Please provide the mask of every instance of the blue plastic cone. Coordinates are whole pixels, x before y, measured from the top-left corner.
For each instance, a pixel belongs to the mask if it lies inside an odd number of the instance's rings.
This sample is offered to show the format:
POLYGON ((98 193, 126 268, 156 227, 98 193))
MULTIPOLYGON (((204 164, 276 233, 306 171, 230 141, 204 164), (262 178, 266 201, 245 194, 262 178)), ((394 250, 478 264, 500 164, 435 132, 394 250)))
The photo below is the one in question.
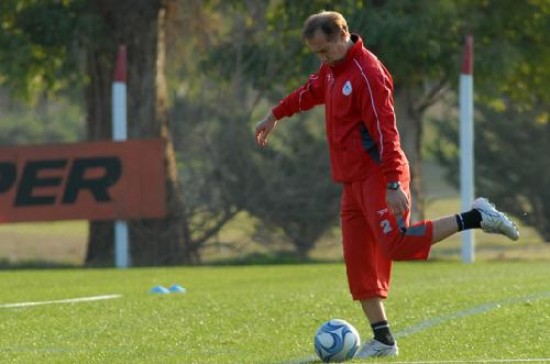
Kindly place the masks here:
POLYGON ((150 291, 150 293, 155 294, 169 294, 170 292, 170 290, 166 288, 161 285, 156 285, 158 286, 154 286, 150 291))
POLYGON ((175 284, 170 287, 169 288, 169 292, 174 293, 186 293, 187 290, 183 287, 179 285, 175 284))

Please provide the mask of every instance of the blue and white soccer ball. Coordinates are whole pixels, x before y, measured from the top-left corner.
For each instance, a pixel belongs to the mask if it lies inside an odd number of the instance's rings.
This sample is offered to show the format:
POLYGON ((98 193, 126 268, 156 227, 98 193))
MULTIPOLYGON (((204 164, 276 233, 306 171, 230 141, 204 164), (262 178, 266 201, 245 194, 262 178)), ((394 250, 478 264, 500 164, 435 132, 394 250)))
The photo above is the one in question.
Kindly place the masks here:
POLYGON ((344 320, 338 319, 332 319, 321 325, 315 335, 314 340, 315 350, 320 359, 324 362, 341 362, 353 358, 360 345, 360 337, 358 332, 351 324, 344 320))

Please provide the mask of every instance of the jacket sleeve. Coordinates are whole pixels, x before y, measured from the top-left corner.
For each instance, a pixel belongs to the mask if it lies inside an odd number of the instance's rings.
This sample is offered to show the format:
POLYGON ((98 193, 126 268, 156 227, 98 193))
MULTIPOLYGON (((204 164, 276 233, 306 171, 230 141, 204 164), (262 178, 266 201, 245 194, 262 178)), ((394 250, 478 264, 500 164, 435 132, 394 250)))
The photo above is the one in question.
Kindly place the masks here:
POLYGON ((280 103, 271 110, 277 120, 281 119, 284 117, 289 117, 296 113, 309 110, 315 106, 324 103, 324 84, 326 77, 326 71, 325 66, 322 66, 317 74, 310 75, 306 83, 292 92, 279 102, 280 103))
POLYGON ((401 176, 408 166, 408 162, 400 144, 400 139, 396 123, 396 117, 394 108, 393 91, 393 83, 390 73, 380 64, 374 63, 366 67, 362 73, 363 83, 359 94, 362 119, 369 133, 373 137, 378 149, 381 165, 386 181, 399 181, 401 176))

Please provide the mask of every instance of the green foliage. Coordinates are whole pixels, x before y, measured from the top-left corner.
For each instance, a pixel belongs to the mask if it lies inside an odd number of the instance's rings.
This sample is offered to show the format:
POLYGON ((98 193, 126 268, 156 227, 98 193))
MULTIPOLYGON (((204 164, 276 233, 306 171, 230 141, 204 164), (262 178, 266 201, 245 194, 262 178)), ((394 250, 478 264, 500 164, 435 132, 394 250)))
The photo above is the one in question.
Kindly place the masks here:
MULTIPOLYGON (((475 123, 475 160, 476 194, 487 196, 496 202, 503 209, 522 219, 527 224, 536 228, 545 241, 550 241, 550 225, 547 220, 550 215, 550 195, 546 188, 540 188, 550 183, 550 173, 546 156, 550 155, 550 125, 547 112, 540 103, 533 111, 525 112, 520 111, 508 102, 504 111, 499 112, 486 107, 479 107, 475 123)), ((432 148, 441 163, 449 169, 449 181, 457 185, 459 158, 457 146, 458 134, 456 122, 442 121, 435 124, 439 129, 440 138, 437 144, 432 148)))
MULTIPOLYGON (((240 86, 222 94, 224 98, 235 93, 241 96, 241 105, 265 105, 248 103, 249 96, 255 93, 256 100, 265 98, 273 102, 304 82, 308 74, 316 71, 319 63, 308 50, 300 36, 302 25, 307 16, 324 9, 341 11, 348 20, 350 30, 362 34, 367 46, 381 58, 394 75, 397 89, 409 88, 412 100, 409 106, 413 112, 421 114, 423 110, 437 100, 438 91, 450 86, 456 87, 461 64, 464 35, 471 33, 475 36, 476 87, 481 102, 494 104, 501 92, 514 89, 512 96, 517 103, 528 104, 536 94, 543 94, 548 67, 537 67, 537 62, 548 64, 548 47, 544 47, 543 37, 549 17, 545 15, 548 7, 543 2, 485 1, 466 0, 370 1, 345 1, 336 3, 318 0, 309 2, 277 1, 254 4, 240 1, 224 2, 210 2, 209 11, 220 14, 217 18, 227 19, 223 24, 217 24, 215 41, 210 49, 205 49, 200 64, 210 81, 226 90, 230 90, 229 85, 240 86)), ((226 159, 223 165, 232 165, 231 171, 237 171, 246 167, 247 173, 235 173, 233 179, 247 186, 254 186, 252 175, 259 175, 266 181, 259 186, 266 186, 265 190, 245 187, 231 189, 233 196, 264 221, 281 227, 296 243, 300 235, 305 236, 305 228, 301 232, 296 225, 315 225, 314 220, 307 221, 306 209, 313 211, 289 189, 301 191, 296 182, 311 180, 302 166, 307 165, 312 169, 310 175, 323 175, 322 169, 329 166, 311 167, 311 155, 318 153, 317 141, 303 144, 305 126, 284 120, 272 138, 272 149, 253 159, 254 168, 245 160, 253 155, 241 150, 250 142, 240 138, 235 147, 241 157, 235 164, 226 159), (249 198, 264 193, 266 195, 260 199, 249 198), (295 208, 305 214, 300 217, 299 212, 291 213, 295 208)), ((333 199, 333 190, 325 190, 321 187, 316 193, 328 195, 327 202, 333 199)), ((331 202, 328 209, 317 208, 331 214, 335 204, 331 202)), ((310 203, 319 203, 326 199, 311 197, 310 203)))
POLYGON ((434 2, 430 0, 410 1, 387 1, 381 6, 375 6, 376 1, 369 2, 364 11, 350 11, 349 21, 351 29, 363 35, 366 44, 386 65, 392 73, 398 87, 405 86, 411 86, 428 81, 449 80, 459 72, 458 59, 464 33, 463 25, 460 16, 460 9, 454 0, 443 0, 434 2))
MULTIPOLYGON (((282 229, 295 247, 299 259, 305 260, 319 238, 338 222, 338 214, 340 202, 340 187, 334 184, 330 177, 330 170, 327 146, 322 132, 315 132, 315 125, 308 125, 304 120, 283 120, 277 131, 280 135, 277 143, 270 149, 260 152, 256 159, 259 171, 261 188, 258 192, 258 200, 253 204, 246 205, 247 210, 264 222, 282 229)), ((308 122, 320 123, 319 118, 308 122)))
POLYGON ((14 107, 8 112, 4 112, 0 120, 0 145, 24 145, 49 143, 76 142, 84 139, 84 130, 83 113, 78 105, 71 103, 67 100, 58 100, 54 102, 46 99, 42 99, 35 108, 31 108, 21 105, 14 107))
MULTIPOLYGON (((23 270, 1 272, 2 304, 22 302, 49 301, 121 293, 121 298, 99 301, 51 304, 16 308, 1 308, 0 361, 14 363, 272 363, 304 361, 314 357, 312 337, 319 325, 330 318, 345 318, 356 327, 365 341, 372 335, 359 305, 351 300, 347 287, 344 267, 340 264, 305 265, 112 270, 95 269, 23 270), (155 285, 169 286, 176 283, 188 288, 185 295, 154 295, 147 293, 155 285)), ((395 264, 392 295, 386 305, 394 334, 399 334, 400 361, 506 361, 516 361, 550 357, 550 349, 547 344, 550 303, 548 292, 548 267, 546 262, 514 263, 499 262, 466 266, 458 263, 395 264), (420 327, 419 331, 406 335, 410 327, 420 327)))
MULTIPOLYGON (((195 227, 214 228, 240 209, 252 209, 268 223, 280 226, 305 252, 318 235, 331 224, 329 216, 335 212, 334 186, 329 187, 327 160, 314 157, 326 153, 318 124, 281 124, 271 141, 274 149, 259 153, 253 143, 251 131, 255 122, 273 103, 306 80, 307 74, 315 72, 320 65, 299 36, 306 16, 323 9, 340 11, 347 17, 351 30, 361 34, 367 46, 383 60, 394 76, 397 90, 407 89, 411 98, 410 109, 419 114, 436 99, 437 91, 456 84, 461 61, 463 37, 469 32, 475 36, 475 76, 478 103, 492 108, 501 104, 503 93, 516 108, 515 115, 534 115, 525 119, 525 128, 537 138, 544 134, 533 121, 550 100, 547 86, 550 82, 550 48, 545 43, 549 30, 550 8, 546 0, 433 0, 259 1, 179 0, 179 9, 168 33, 168 80, 171 93, 173 141, 178 149, 180 173, 184 178, 183 187, 195 227), (309 192, 308 201, 295 198, 309 192)), ((107 38, 101 35, 103 22, 89 9, 95 3, 88 0, 2 0, 0 4, 0 82, 13 94, 38 103, 45 92, 50 97, 79 95, 85 81, 84 70, 87 55, 81 49, 91 50, 107 38)), ((45 137, 50 141, 71 140, 82 133, 80 126, 68 123, 69 118, 81 119, 80 113, 68 108, 69 112, 41 117, 22 112, 3 118, 1 144, 36 142, 45 137)), ((513 124, 486 138, 487 148, 505 148, 510 138, 504 131, 516 130, 513 124)), ((543 163, 542 154, 531 151, 532 158, 543 163)), ((528 209, 524 197, 519 206, 528 209)), ((545 212, 537 221, 549 216, 545 212)))
POLYGON ((416 84, 443 78, 450 79, 459 72, 460 51, 465 27, 461 18, 461 8, 452 0, 417 0, 412 2, 407 0, 389 1, 349 1, 335 3, 328 1, 290 2, 292 1, 276 2, 269 15, 269 36, 261 40, 271 56, 280 58, 283 62, 291 60, 291 67, 284 67, 285 76, 282 80, 292 87, 303 82, 296 83, 296 79, 303 80, 305 72, 315 72, 319 63, 310 53, 300 37, 301 29, 304 21, 309 15, 322 10, 333 10, 341 12, 346 18, 351 31, 361 34, 365 44, 379 56, 392 72, 398 86, 416 84), (301 51, 292 51, 301 48, 301 51))
POLYGON ((41 1, 37 0, 7 0, 0 3, 0 85, 4 84, 15 95, 28 100, 35 101, 38 95, 44 92, 51 94, 61 91, 81 87, 84 80, 81 46, 95 38, 98 26, 93 15, 86 10, 86 0, 66 0, 62 1, 52 0, 41 1))
MULTIPOLYGON (((547 170, 548 140, 550 140, 547 105, 550 101, 547 85, 550 80, 550 49, 545 42, 546 35, 550 30, 550 7, 547 2, 535 1, 518 2, 512 1, 464 1, 471 28, 476 37, 476 68, 474 72, 476 99, 475 133, 476 183, 477 193, 491 197, 504 209, 523 219, 528 224, 536 228, 546 241, 550 241, 550 226, 547 222, 550 215, 549 197, 540 186, 550 180, 547 170)), ((458 182, 458 135, 456 123, 447 122, 436 123, 441 137, 434 149, 439 159, 449 170, 450 181, 458 182)))
POLYGON ((468 27, 475 37, 475 71, 476 89, 482 103, 489 103, 505 94, 513 100, 516 106, 525 110, 533 107, 537 100, 550 101, 550 94, 547 90, 547 86, 550 81, 550 73, 547 68, 550 63, 550 48, 547 44, 547 35, 550 31, 550 7, 547 1, 521 1, 507 0, 501 1, 489 0, 485 1, 469 0, 462 0, 463 12, 468 22, 468 27))
MULTIPOLYGON (((337 187, 329 180, 328 158, 321 123, 317 123, 316 133, 302 123, 289 123, 276 132, 284 131, 276 150, 261 152, 254 143, 250 121, 255 108, 259 102, 276 94, 281 95, 282 81, 279 77, 288 71, 281 59, 274 56, 262 39, 262 30, 266 25, 265 4, 246 4, 239 2, 223 2, 215 5, 209 17, 216 18, 217 11, 227 19, 223 26, 213 24, 211 37, 205 42, 213 42, 213 48, 196 59, 202 73, 200 78, 190 74, 197 64, 180 65, 181 72, 193 76, 186 80, 186 98, 175 98, 174 107, 188 122, 174 125, 177 145, 184 159, 181 164, 187 201, 193 210, 203 212, 199 217, 214 216, 222 211, 234 213, 242 209, 262 219, 262 223, 282 229, 295 246, 300 260, 304 259, 319 237, 337 221, 338 201, 337 187), (215 85, 215 91, 206 93, 204 89, 215 85)), ((293 62, 292 56, 285 62, 293 62)), ((298 41, 299 50, 304 48, 298 41)))

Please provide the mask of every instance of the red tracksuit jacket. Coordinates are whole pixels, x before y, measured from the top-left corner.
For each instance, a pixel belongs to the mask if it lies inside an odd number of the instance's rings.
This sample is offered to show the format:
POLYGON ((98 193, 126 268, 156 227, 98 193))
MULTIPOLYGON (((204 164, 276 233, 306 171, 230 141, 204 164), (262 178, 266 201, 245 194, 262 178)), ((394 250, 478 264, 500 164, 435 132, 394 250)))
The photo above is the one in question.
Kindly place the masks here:
POLYGON ((398 181, 408 167, 408 162, 401 148, 396 123, 393 99, 393 84, 392 77, 377 57, 365 48, 361 38, 353 33, 352 38, 355 44, 348 52, 344 60, 333 66, 322 64, 318 72, 310 76, 308 82, 291 93, 272 109, 273 115, 278 119, 311 109, 314 105, 325 104, 326 132, 329 145, 332 177, 336 182, 351 182, 361 180, 381 169, 387 182, 398 181))

